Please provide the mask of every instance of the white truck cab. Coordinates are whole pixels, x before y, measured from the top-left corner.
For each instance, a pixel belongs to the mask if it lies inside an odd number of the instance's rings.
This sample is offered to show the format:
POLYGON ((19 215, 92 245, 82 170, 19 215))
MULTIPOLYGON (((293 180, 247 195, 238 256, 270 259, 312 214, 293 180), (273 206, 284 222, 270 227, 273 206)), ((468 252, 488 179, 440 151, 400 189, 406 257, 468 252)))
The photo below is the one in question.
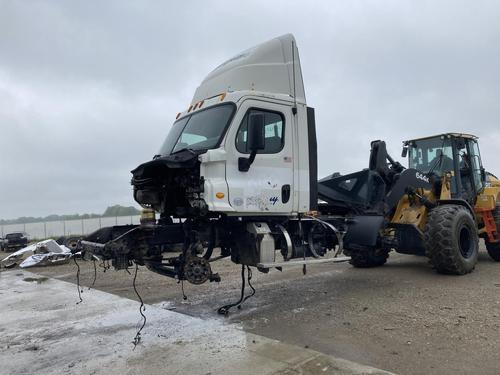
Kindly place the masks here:
MULTIPOLYGON (((288 215, 310 211, 310 194, 311 176, 314 186, 317 182, 316 174, 310 175, 310 161, 316 162, 316 150, 309 150, 310 145, 309 138, 314 135, 314 129, 309 129, 307 118, 307 108, 298 51, 293 35, 288 34, 274 39, 243 52, 223 63, 208 75, 197 89, 188 110, 178 114, 168 139, 169 146, 174 143, 173 138, 177 138, 170 152, 176 152, 184 148, 207 150, 199 155, 200 173, 204 180, 203 198, 209 211, 235 215, 248 215, 265 214, 288 215), (259 115, 263 121, 264 141, 249 168, 241 168, 241 160, 250 158, 248 127, 250 119, 255 115, 259 115)), ((168 152, 168 147, 162 147, 161 154, 168 152)))

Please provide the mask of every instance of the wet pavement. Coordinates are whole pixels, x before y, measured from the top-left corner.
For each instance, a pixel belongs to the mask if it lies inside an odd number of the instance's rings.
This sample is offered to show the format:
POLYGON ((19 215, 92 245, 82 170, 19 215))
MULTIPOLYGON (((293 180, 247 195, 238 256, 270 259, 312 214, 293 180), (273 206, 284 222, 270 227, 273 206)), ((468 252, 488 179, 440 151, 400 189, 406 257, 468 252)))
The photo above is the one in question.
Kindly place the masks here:
POLYGON ((284 343, 244 331, 234 324, 215 319, 203 319, 191 317, 156 306, 146 305, 147 324, 141 334, 141 340, 135 348, 132 342, 141 323, 138 302, 96 290, 85 290, 83 302, 77 304, 76 285, 30 273, 22 269, 0 272, 0 351, 1 373, 10 375, 25 374, 224 374, 389 374, 379 370, 323 354, 313 350, 284 343))
MULTIPOLYGON (((239 266, 225 260, 213 264, 213 269, 221 275, 222 283, 207 283, 198 286, 183 283, 188 300, 183 300, 180 285, 173 280, 153 273, 140 266, 137 280, 137 288, 145 302, 162 308, 209 321, 213 320, 236 325, 245 331, 293 345, 401 374, 446 374, 499 374, 500 365, 500 265, 489 258, 482 244, 478 263, 473 273, 463 276, 439 275, 431 268, 426 258, 391 253, 388 263, 382 267, 370 269, 356 269, 347 264, 329 264, 310 266, 304 276, 301 267, 263 274, 254 270, 252 282, 256 290, 255 296, 246 301, 241 310, 234 310, 226 317, 217 315, 217 308, 239 298, 241 282, 239 266)), ((99 266, 95 288, 126 298, 137 299, 132 286, 133 276, 124 271, 106 270, 99 266)), ((52 267, 38 267, 29 270, 37 274, 75 283, 76 268, 73 263, 52 267)), ((82 284, 89 285, 93 282, 94 272, 92 263, 80 262, 82 284)), ((74 301, 77 297, 76 286, 70 293, 74 301)), ((90 293, 84 287, 83 300, 90 293)))

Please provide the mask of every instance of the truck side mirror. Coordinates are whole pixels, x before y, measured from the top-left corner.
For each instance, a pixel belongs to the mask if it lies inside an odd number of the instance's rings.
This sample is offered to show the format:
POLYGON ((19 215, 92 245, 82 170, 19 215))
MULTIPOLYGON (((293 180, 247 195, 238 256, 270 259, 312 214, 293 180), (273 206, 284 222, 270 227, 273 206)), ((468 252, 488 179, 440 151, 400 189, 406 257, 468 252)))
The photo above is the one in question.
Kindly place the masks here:
POLYGON ((408 152, 408 147, 406 146, 404 146, 402 150, 401 157, 405 158, 407 156, 408 152))
POLYGON ((248 121, 248 131, 247 136, 248 148, 251 152, 264 149, 265 147, 265 143, 264 114, 252 113, 254 114, 250 114, 248 121))
POLYGON ((250 152, 250 156, 248 158, 244 157, 240 157, 238 160, 238 167, 239 171, 243 172, 247 172, 255 159, 258 150, 263 150, 265 147, 265 125, 264 114, 253 113, 249 115, 248 121, 247 136, 247 148, 250 152))

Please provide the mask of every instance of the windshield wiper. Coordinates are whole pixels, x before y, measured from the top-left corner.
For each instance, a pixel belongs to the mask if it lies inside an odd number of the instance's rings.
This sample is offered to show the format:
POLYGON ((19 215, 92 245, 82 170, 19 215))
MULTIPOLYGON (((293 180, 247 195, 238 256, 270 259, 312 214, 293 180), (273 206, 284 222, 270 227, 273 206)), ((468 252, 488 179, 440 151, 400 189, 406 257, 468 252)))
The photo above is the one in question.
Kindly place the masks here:
POLYGON ((194 153, 194 149, 193 149, 189 147, 186 147, 182 148, 178 150, 171 152, 170 155, 176 154, 178 153, 186 150, 192 152, 190 153, 194 153))

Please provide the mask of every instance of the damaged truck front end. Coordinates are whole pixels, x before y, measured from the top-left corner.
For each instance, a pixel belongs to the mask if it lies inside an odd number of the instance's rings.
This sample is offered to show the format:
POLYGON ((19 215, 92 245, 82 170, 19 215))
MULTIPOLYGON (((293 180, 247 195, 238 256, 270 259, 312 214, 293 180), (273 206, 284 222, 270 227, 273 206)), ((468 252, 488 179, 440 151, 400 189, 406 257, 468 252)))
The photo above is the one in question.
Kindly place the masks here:
POLYGON ((203 197, 204 179, 200 175, 200 163, 197 156, 207 150, 197 150, 185 149, 173 155, 157 157, 153 160, 142 164, 132 171, 132 180, 134 199, 144 208, 149 208, 159 213, 161 223, 171 221, 172 216, 186 218, 204 216, 209 212, 203 197))
POLYGON ((90 235, 81 242, 81 249, 97 256, 104 260, 111 260, 115 269, 127 269, 134 262, 162 275, 199 284, 209 280, 219 280, 218 275, 212 274, 209 260, 216 245, 215 226, 218 215, 210 212, 204 198, 204 177, 200 175, 200 155, 206 153, 209 148, 217 147, 223 135, 223 131, 229 122, 234 111, 234 104, 210 107, 204 111, 188 114, 175 122, 160 151, 153 159, 140 165, 131 172, 134 200, 143 207, 140 225, 116 226, 102 229, 90 235), (199 123, 206 127, 201 129, 199 123))

